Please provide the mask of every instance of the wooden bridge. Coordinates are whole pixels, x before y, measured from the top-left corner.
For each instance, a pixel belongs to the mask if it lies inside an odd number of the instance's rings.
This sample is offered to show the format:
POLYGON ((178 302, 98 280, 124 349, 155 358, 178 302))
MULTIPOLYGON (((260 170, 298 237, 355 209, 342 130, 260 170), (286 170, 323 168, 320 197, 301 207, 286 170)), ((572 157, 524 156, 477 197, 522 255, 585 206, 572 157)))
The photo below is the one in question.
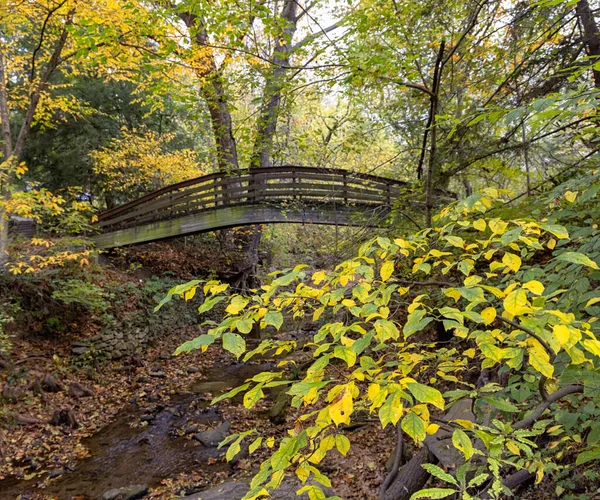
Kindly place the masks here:
POLYGON ((408 185, 404 182, 366 174, 353 173, 349 171, 292 166, 285 166, 214 173, 168 186, 129 203, 99 214, 99 224, 102 232, 94 238, 98 248, 110 248, 239 226, 269 223, 309 223, 334 225, 379 226, 390 212, 392 205, 407 189, 408 185))

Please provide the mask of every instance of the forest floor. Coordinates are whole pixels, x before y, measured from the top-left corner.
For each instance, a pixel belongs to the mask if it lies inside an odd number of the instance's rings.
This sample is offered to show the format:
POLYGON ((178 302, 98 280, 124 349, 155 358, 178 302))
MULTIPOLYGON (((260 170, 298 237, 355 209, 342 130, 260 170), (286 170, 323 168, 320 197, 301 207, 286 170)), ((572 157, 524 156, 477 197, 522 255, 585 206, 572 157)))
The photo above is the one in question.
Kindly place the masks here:
MULTIPOLYGON (((170 354, 184 341, 198 334, 197 327, 191 327, 168 336, 146 351, 145 356, 110 362, 98 367, 77 367, 72 364, 69 344, 46 340, 16 339, 10 368, 0 371, 0 382, 4 384, 9 377, 19 377, 23 392, 4 408, 2 431, 3 460, 0 469, 0 487, 0 498, 44 499, 49 498, 96 498, 100 488, 124 487, 142 482, 151 486, 148 498, 175 498, 221 482, 228 478, 247 480, 271 451, 265 446, 233 465, 226 463, 223 452, 206 453, 203 445, 193 439, 194 433, 209 428, 212 424, 193 420, 198 413, 206 412, 209 400, 225 388, 219 378, 244 380, 228 368, 242 365, 231 356, 216 348, 175 357, 170 354), (125 456, 130 453, 129 466, 114 477, 116 469, 123 469, 123 463, 105 461, 90 466, 91 455, 107 453, 97 443, 103 440, 102 445, 125 456), (135 453, 143 454, 141 443, 149 449, 170 448, 152 469, 152 465, 136 466, 135 453), (48 423, 56 410, 70 410, 79 425, 75 429, 48 423), (52 373, 60 388, 57 392, 33 391, 37 381, 52 373), (104 487, 97 477, 91 486, 89 474, 84 478, 78 476, 78 469, 110 478, 104 487), (70 389, 74 383, 92 392, 88 397, 77 397, 70 389), (165 408, 172 413, 179 412, 179 420, 160 424, 165 408), (109 430, 120 422, 122 429, 109 430), (117 447, 130 446, 131 451, 117 447), (101 470, 104 462, 107 470, 101 470)), ((345 499, 374 499, 385 474, 385 464, 393 445, 388 431, 381 431, 375 423, 367 423, 346 433, 353 445, 346 457, 334 452, 321 466, 330 477, 334 492, 345 499)), ((245 409, 239 401, 218 403, 217 417, 231 423, 231 433, 256 428, 259 435, 281 437, 296 418, 293 412, 288 412, 287 424, 275 425, 269 421, 268 414, 272 401, 266 399, 251 410, 245 409)), ((266 363, 273 368, 272 360, 262 359, 258 369, 266 363)))

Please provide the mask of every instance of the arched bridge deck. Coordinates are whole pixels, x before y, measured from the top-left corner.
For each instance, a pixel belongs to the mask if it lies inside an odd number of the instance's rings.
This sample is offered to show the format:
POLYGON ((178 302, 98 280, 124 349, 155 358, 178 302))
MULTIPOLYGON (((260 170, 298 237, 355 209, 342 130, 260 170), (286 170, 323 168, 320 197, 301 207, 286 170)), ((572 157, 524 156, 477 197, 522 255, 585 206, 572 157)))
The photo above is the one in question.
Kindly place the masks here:
POLYGON ((156 191, 139 199, 100 214, 99 222, 102 232, 94 238, 98 248, 111 248, 238 226, 268 223, 304 223, 378 226, 390 211, 393 203, 409 187, 405 182, 342 170, 291 166, 240 170, 228 173, 220 172, 181 182, 156 191))

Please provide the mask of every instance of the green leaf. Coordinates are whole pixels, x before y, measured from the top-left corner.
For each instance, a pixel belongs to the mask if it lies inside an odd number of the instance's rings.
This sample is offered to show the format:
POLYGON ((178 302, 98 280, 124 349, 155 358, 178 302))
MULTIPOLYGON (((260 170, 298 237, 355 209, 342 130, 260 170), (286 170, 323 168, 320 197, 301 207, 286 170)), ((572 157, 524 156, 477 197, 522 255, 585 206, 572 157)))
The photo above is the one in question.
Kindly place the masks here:
POLYGON ((452 441, 454 446, 464 454, 466 460, 468 460, 472 457, 474 453, 474 449, 471 441, 467 434, 463 431, 457 428, 452 435, 452 441))
POLYGON ((586 266, 596 270, 600 269, 598 265, 587 256, 579 252, 566 252, 556 257, 557 261, 567 262, 586 266))
POLYGON ((425 424, 421 418, 411 411, 404 418, 401 423, 402 429, 412 438, 417 442, 423 441, 426 436, 426 429, 425 424))
POLYGON ((243 404, 245 408, 249 408, 249 409, 254 407, 258 401, 264 397, 264 393, 262 390, 263 384, 259 383, 252 389, 244 394, 243 400, 243 404))
POLYGON ((445 404, 444 399, 440 391, 432 387, 415 382, 410 382, 406 384, 408 391, 420 402, 432 404, 443 411, 445 404))
POLYGON ((238 358, 243 354, 246 348, 246 343, 243 337, 237 334, 228 332, 223 335, 223 348, 235 355, 238 358))
POLYGON ((226 459, 228 462, 230 461, 240 452, 241 448, 240 444, 241 440, 241 437, 234 442, 230 445, 226 453, 226 459))
POLYGON ((219 402, 225 399, 232 398, 239 393, 244 391, 248 389, 250 387, 250 383, 246 383, 242 385, 233 389, 228 392, 221 395, 215 398, 211 401, 211 405, 214 405, 219 402))
POLYGON ((413 494, 410 498, 410 500, 427 499, 438 499, 445 498, 454 494, 458 492, 454 489, 440 488, 430 488, 421 490, 413 494))
POLYGON ((560 225, 554 224, 545 224, 540 227, 548 232, 549 232, 555 236, 560 239, 569 239, 569 234, 566 228, 560 225))
POLYGON ((406 338, 415 333, 420 331, 432 321, 433 321, 433 318, 424 318, 426 311, 422 309, 416 309, 408 315, 407 321, 403 329, 403 332, 406 338))
MULTIPOLYGON (((385 402, 379 410, 378 414, 383 428, 387 426, 388 423, 396 424, 402 415, 403 409, 403 405, 401 399, 400 394, 397 392, 388 396, 385 402)), ((381 394, 385 394, 383 391, 381 394)))
POLYGON ((198 310, 198 314, 202 314, 213 309, 214 306, 227 298, 228 297, 222 296, 217 296, 206 299, 199 307, 198 310))
POLYGON ((337 434, 335 437, 335 444, 337 449, 341 454, 345 456, 349 450, 350 448, 350 443, 349 439, 345 436, 341 434, 337 434))
POLYGON ((257 437, 249 446, 249 453, 252 454, 261 444, 263 439, 262 437, 257 437))
POLYGON ((212 335, 204 334, 197 337, 192 340, 186 342, 177 348, 174 354, 177 355, 211 345, 216 339, 216 337, 212 335))
POLYGON ((479 486, 489 478, 489 474, 485 473, 483 473, 478 475, 469 481, 468 486, 470 488, 479 486))
POLYGON ((441 480, 452 484, 458 486, 456 479, 450 474, 449 474, 439 467, 435 465, 431 464, 422 464, 421 467, 434 476, 441 480))
POLYGON ((251 332, 253 324, 254 324, 253 320, 249 319, 240 319, 236 321, 235 325, 237 329, 240 333, 247 334, 251 332))
POLYGON ((356 353, 349 347, 341 346, 336 346, 334 350, 333 357, 341 359, 347 363, 348 367, 352 367, 355 364, 357 357, 356 353))
POLYGON ((592 461, 600 459, 600 446, 591 450, 584 451, 578 455, 576 461, 576 465, 581 465, 586 463, 592 461))
POLYGON ((283 323, 283 315, 278 311, 270 311, 266 313, 263 319, 266 325, 274 326, 278 330, 280 329, 283 323))

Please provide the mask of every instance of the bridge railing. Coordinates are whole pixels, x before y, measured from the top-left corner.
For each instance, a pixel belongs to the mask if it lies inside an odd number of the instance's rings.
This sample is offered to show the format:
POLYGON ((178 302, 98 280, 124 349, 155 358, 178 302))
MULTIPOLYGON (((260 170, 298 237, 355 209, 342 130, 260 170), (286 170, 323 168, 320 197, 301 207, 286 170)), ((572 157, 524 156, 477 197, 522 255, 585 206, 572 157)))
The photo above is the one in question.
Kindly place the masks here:
POLYGON ((134 201, 100 214, 98 222, 105 232, 188 215, 202 211, 241 205, 279 204, 296 201, 306 205, 342 204, 352 206, 390 206, 400 195, 407 184, 401 181, 336 169, 323 169, 295 166, 284 166, 233 171, 229 173, 220 172, 181 182, 154 192, 134 201))

